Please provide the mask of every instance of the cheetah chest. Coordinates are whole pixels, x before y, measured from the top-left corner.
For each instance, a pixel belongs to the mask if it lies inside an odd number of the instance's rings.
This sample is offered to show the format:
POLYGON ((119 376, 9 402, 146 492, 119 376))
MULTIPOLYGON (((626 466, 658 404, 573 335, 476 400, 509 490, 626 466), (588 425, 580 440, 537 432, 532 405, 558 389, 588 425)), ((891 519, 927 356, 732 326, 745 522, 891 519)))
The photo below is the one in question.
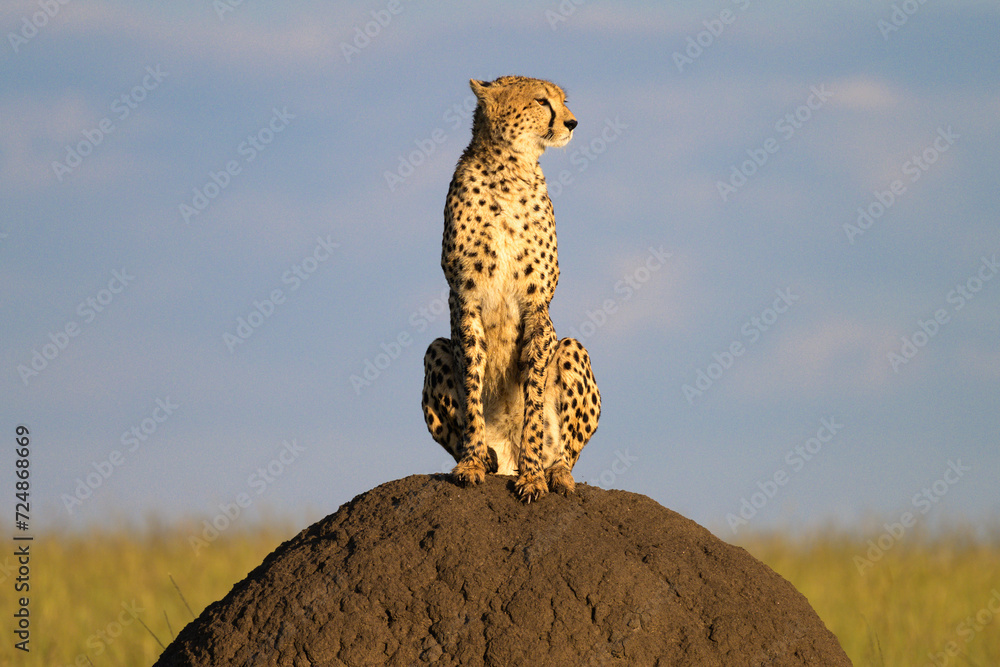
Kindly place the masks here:
POLYGON ((501 226, 491 235, 490 244, 493 270, 483 276, 476 291, 478 298, 486 347, 486 383, 488 387, 497 387, 516 377, 518 358, 518 342, 521 336, 526 297, 522 271, 520 267, 525 251, 521 242, 513 231, 509 232, 501 226))
POLYGON ((472 233, 481 241, 478 255, 471 259, 471 272, 474 285, 471 294, 479 304, 487 354, 486 387, 497 387, 516 372, 518 359, 518 342, 521 338, 524 316, 529 305, 547 299, 543 293, 551 284, 551 275, 554 265, 554 235, 551 222, 536 214, 521 201, 528 198, 517 192, 511 192, 509 197, 495 196, 487 197, 490 213, 472 233))

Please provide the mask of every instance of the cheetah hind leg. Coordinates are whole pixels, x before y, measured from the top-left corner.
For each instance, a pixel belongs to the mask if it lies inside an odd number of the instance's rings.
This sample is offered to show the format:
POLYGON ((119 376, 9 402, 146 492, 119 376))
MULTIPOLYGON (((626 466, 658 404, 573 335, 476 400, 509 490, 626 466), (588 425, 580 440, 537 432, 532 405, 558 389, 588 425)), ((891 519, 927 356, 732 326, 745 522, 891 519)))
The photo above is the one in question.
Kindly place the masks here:
POLYGON ((555 449, 557 459, 546 471, 551 491, 566 494, 575 492, 575 483, 571 472, 583 448, 597 429, 601 408, 601 398, 591 368, 589 355, 583 345, 573 338, 564 338, 559 341, 549 369, 553 382, 548 388, 547 403, 557 408, 554 420, 558 426, 555 432, 558 439, 555 449))
POLYGON ((461 438, 464 428, 460 397, 456 385, 453 359, 450 339, 438 338, 430 344, 424 358, 425 377, 422 398, 422 409, 427 427, 434 440, 444 448, 457 462, 460 458, 461 446, 461 438))

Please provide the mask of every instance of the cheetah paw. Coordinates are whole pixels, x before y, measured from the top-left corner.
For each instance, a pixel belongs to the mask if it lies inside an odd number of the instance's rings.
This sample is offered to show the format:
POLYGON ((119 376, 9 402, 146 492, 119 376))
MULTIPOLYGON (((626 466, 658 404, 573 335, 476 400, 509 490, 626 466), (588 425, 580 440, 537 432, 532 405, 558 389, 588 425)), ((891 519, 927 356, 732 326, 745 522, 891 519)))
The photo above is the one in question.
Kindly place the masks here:
POLYGON ((483 462, 477 459, 464 459, 455 466, 451 474, 461 483, 468 486, 481 483, 485 480, 486 472, 486 468, 483 462))
POLYGON ((521 475, 515 485, 518 495, 522 501, 529 503, 533 500, 537 500, 547 493, 548 489, 544 476, 540 475, 521 475))
POLYGON ((575 482, 570 472, 564 467, 558 466, 549 469, 548 476, 549 487, 551 491, 559 493, 563 495, 568 495, 575 492, 575 482))

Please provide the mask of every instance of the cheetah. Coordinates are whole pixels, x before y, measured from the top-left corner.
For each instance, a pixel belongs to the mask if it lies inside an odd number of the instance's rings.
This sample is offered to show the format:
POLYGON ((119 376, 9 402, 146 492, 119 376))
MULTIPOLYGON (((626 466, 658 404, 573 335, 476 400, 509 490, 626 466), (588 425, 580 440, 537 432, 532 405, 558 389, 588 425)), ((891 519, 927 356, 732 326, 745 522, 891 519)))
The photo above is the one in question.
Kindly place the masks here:
POLYGON ((430 435, 458 461, 451 474, 463 485, 482 483, 487 473, 518 476, 514 488, 521 499, 529 503, 550 491, 568 494, 576 488, 571 472, 584 446, 597 429, 602 404, 586 349, 573 338, 557 339, 548 309, 559 278, 554 213, 538 158, 547 148, 567 145, 578 122, 567 107, 564 90, 549 81, 505 75, 491 82, 469 80, 477 101, 470 142, 458 162, 446 199, 441 263, 449 288, 451 338, 434 339, 426 352, 422 408, 430 435))

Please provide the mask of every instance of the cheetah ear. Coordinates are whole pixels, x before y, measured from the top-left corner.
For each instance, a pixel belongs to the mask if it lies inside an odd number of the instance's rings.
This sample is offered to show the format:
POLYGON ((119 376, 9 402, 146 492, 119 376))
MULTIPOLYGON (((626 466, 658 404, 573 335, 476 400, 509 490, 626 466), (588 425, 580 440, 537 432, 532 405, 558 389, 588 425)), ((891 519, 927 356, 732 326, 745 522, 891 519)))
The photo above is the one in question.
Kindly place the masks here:
POLYGON ((470 87, 477 98, 481 101, 485 100, 488 94, 488 89, 491 85, 491 83, 473 79, 469 80, 470 87))

